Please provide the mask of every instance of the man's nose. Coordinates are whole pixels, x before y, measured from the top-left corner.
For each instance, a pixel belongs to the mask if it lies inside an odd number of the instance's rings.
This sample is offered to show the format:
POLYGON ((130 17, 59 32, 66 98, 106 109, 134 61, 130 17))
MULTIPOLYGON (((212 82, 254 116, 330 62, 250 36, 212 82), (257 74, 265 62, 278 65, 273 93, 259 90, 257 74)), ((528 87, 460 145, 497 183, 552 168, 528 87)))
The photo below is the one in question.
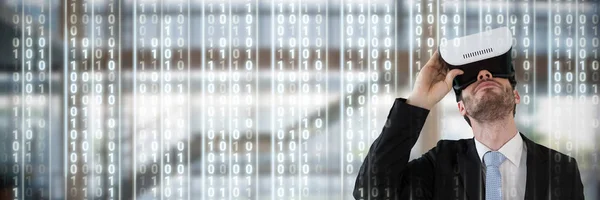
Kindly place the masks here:
POLYGON ((493 78, 492 74, 487 70, 481 70, 478 75, 477 78, 478 81, 484 79, 489 79, 493 78))

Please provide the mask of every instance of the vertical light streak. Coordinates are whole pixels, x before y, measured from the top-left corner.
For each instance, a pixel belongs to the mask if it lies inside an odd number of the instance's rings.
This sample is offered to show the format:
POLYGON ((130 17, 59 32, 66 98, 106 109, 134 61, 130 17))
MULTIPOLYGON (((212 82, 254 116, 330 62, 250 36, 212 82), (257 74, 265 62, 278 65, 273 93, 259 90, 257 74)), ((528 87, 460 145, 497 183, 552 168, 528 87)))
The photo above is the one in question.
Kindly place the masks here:
MULTIPOLYGON (((23 194, 24 198, 25 185, 24 179, 25 175, 24 171, 25 165, 25 138, 24 134, 25 130, 25 114, 24 110, 25 104, 25 76, 25 57, 26 59, 25 50, 26 44, 23 44, 21 47, 21 53, 22 57, 21 64, 21 118, 21 161, 20 169, 21 177, 21 186, 20 190, 21 190, 20 194, 23 194)), ((22 4, 21 7, 21 42, 26 43, 25 41, 25 22, 26 22, 24 4, 22 4)))
MULTIPOLYGON (((344 17, 344 0, 340 0, 341 4, 340 9, 341 9, 340 14, 340 27, 341 25, 340 34, 340 50, 341 48, 340 55, 340 86, 341 94, 339 98, 340 102, 340 122, 341 126, 340 131, 340 138, 344 138, 344 128, 345 124, 344 113, 344 93, 345 93, 343 85, 344 85, 344 70, 345 66, 344 55, 345 50, 344 49, 344 29, 345 31, 344 22, 345 24, 344 17)), ((344 141, 340 139, 340 183, 344 183, 344 158, 343 160, 344 141)), ((344 193, 343 186, 340 191, 340 195, 344 193)))
MULTIPOLYGON (((52 73, 52 67, 54 66, 52 62, 52 32, 54 31, 48 31, 48 71, 49 69, 48 78, 48 111, 47 109, 48 115, 48 137, 47 135, 48 141, 48 169, 47 174, 48 172, 48 198, 51 199, 53 198, 52 193, 53 189, 52 188, 53 183, 52 180, 53 173, 52 166, 52 138, 49 136, 53 136, 52 125, 52 103, 53 105, 52 98, 53 98, 52 91, 52 80, 53 82, 52 73)), ((48 8, 49 16, 49 22, 52 18, 52 9, 48 8)), ((48 30, 52 30, 52 23, 48 23, 48 30)), ((51 3, 47 6, 50 7, 51 3)))
MULTIPOLYGON (((64 140, 63 145, 64 143, 64 165, 63 169, 64 179, 64 198, 66 199, 68 195, 68 153, 67 147, 68 145, 68 122, 67 118, 68 112, 67 106, 68 98, 68 82, 69 81, 65 80, 63 89, 64 93, 63 106, 64 109, 63 114, 63 120, 64 140)), ((67 16, 68 0, 64 0, 63 3, 65 12, 63 14, 63 49, 64 51, 63 60, 66 61, 68 60, 68 41, 67 34, 68 30, 67 25, 67 16)), ((68 77, 68 62, 64 62, 63 69, 64 73, 63 77, 68 77)))
MULTIPOLYGON (((94 38, 95 38, 94 30, 96 20, 91 20, 90 32, 91 32, 91 49, 90 53, 91 60, 90 64, 91 68, 91 73, 92 79, 91 83, 92 87, 91 98, 93 102, 91 106, 87 106, 91 108, 89 117, 90 121, 90 129, 89 127, 91 138, 91 150, 92 154, 91 159, 92 172, 90 178, 92 180, 88 188, 90 189, 90 193, 94 193, 94 188, 96 187, 95 174, 95 152, 94 154, 95 148, 95 125, 94 120, 97 107, 95 99, 95 69, 94 71, 95 65, 94 61, 95 59, 95 42, 94 38)), ((94 19, 94 0, 91 0, 91 18, 94 19)), ((95 196, 92 194, 91 199, 93 200, 95 196)))
MULTIPOLYGON (((206 108, 206 93, 205 95, 206 85, 205 77, 206 71, 206 47, 205 43, 206 33, 206 24, 205 1, 202 1, 201 28, 202 26, 201 39, 201 71, 202 76, 200 76, 202 84, 201 97, 201 108, 206 108)), ((207 166, 205 157, 206 155, 206 141, 205 137, 206 133, 206 112, 201 112, 201 134, 202 132, 201 139, 202 143, 201 148, 201 168, 205 168, 207 166)), ((207 193, 206 180, 206 170, 202 170, 201 175, 201 188, 203 193, 207 193)), ((206 195, 202 193, 201 198, 202 200, 206 200, 206 195)))
MULTIPOLYGON (((325 95, 324 101, 326 102, 325 107, 325 125, 324 123, 325 129, 325 160, 326 162, 324 171, 328 172, 329 164, 329 134, 330 136, 329 129, 329 100, 328 96, 329 92, 329 75, 328 71, 329 65, 329 42, 324 42, 325 44, 324 54, 325 56, 325 95)), ((325 1, 325 38, 329 38, 329 1, 325 1)), ((329 183, 328 179, 325 184, 327 185, 323 194, 328 195, 330 190, 329 183)))
MULTIPOLYGON (((191 113, 192 109, 191 104, 191 84, 190 84, 192 76, 191 75, 191 69, 193 65, 191 62, 191 51, 190 38, 191 22, 192 18, 190 14, 191 7, 190 6, 190 1, 192 0, 187 0, 187 17, 188 21, 187 24, 187 56, 187 64, 188 62, 187 71, 187 99, 186 97, 187 103, 187 128, 186 132, 187 132, 186 138, 187 142, 187 163, 188 168, 187 183, 188 183, 187 188, 187 199, 190 200, 191 198, 191 192, 190 188, 191 182, 191 178, 193 170, 191 163, 191 148, 190 144, 191 136, 192 129, 191 128, 192 121, 191 120, 191 113)), ((202 157, 200 159, 204 160, 202 157)))
MULTIPOLYGON (((408 48, 409 60, 408 66, 409 70, 409 88, 411 91, 414 86, 413 75, 414 74, 413 69, 414 68, 413 63, 414 65, 413 56, 413 40, 417 39, 414 37, 415 33, 413 25, 413 12, 414 0, 410 0, 409 17, 409 29, 408 33, 409 37, 409 50, 408 48)), ((395 67, 397 71, 397 69, 399 67, 395 67)), ((397 44, 396 40, 395 41, 397 44)))
MULTIPOLYGON (((122 30, 121 5, 121 1, 119 1, 118 6, 118 17, 119 21, 118 30, 118 52, 117 56, 118 60, 118 92, 117 96, 118 102, 118 118, 119 122, 122 122, 122 103, 121 99, 122 95, 122 75, 121 71, 122 67, 121 56, 122 51, 121 46, 121 34, 122 30)), ((124 161, 121 159, 122 153, 122 142, 121 140, 122 136, 122 132, 121 128, 124 126, 120 125, 122 126, 118 126, 118 156, 119 160, 118 165, 117 182, 118 186, 117 191, 118 189, 118 199, 122 199, 122 172, 121 163, 124 161)), ((133 47, 135 54, 135 44, 133 47)), ((133 60, 135 60, 135 56, 133 56, 133 60)), ((134 81, 136 76, 133 76, 134 81)), ((135 109, 135 104, 132 108, 135 109)), ((134 73, 135 73, 135 68, 133 69, 134 73)), ((133 181, 135 184, 135 177, 133 181)), ((133 18, 135 19, 135 13, 133 18)), ((134 26, 134 31, 136 30, 134 26)), ((134 41, 136 40, 134 36, 134 41)), ((134 86, 135 89, 135 83, 134 86)), ((134 131, 135 134, 135 128, 134 131)), ((135 61, 134 64, 135 66, 135 61)))
POLYGON ((232 196, 232 176, 233 178, 232 171, 232 147, 233 149, 232 140, 233 135, 232 125, 233 121, 238 119, 231 119, 235 116, 232 115, 232 108, 235 104, 234 102, 232 86, 232 77, 233 73, 232 68, 232 30, 232 15, 231 8, 232 10, 231 0, 228 0, 228 20, 229 18, 228 25, 228 36, 227 34, 228 39, 227 43, 228 47, 227 46, 228 72, 228 99, 227 103, 229 104, 228 113, 228 146, 227 153, 229 157, 228 159, 228 170, 229 168, 228 175, 228 186, 229 192, 227 193, 230 200, 232 196))
MULTIPOLYGON (((302 101, 303 96, 302 91, 302 61, 303 57, 302 48, 302 36, 301 32, 302 20, 302 0, 298 0, 298 16, 297 21, 298 53, 298 57, 297 64, 298 68, 297 72, 298 74, 298 78, 297 85, 298 83, 297 100, 297 107, 296 107, 298 115, 297 121, 298 123, 298 147, 297 158, 298 178, 297 182, 298 186, 295 188, 298 192, 298 196, 299 200, 303 199, 302 198, 301 175, 302 174, 301 170, 302 154, 301 156, 302 148, 302 119, 303 109, 306 104, 302 101)), ((292 178, 295 175, 291 174, 292 178)), ((289 95, 294 95, 293 93, 289 95)))
MULTIPOLYGON (((160 158, 160 172, 159 172, 160 181, 157 181, 157 184, 160 184, 160 199, 163 200, 164 194, 165 179, 164 174, 165 167, 164 162, 165 151, 164 148, 164 138, 165 130, 164 115, 169 112, 165 112, 164 81, 165 70, 164 69, 164 45, 164 13, 163 15, 164 1, 160 1, 160 11, 159 20, 160 38, 159 49, 160 77, 160 82, 158 110, 159 119, 159 139, 160 153, 158 157, 160 158)), ((156 198, 156 194, 152 197, 156 198)), ((153 185, 156 186, 156 184, 153 185)))
MULTIPOLYGON (((271 145, 271 152, 274 156, 275 152, 275 137, 276 133, 275 126, 275 67, 275 37, 275 1, 277 0, 272 0, 271 3, 271 103, 271 145)), ((276 172, 275 163, 275 159, 271 159, 271 199, 274 200, 276 195, 275 188, 275 170, 276 172)))
POLYGON ((258 92, 260 88, 259 81, 260 66, 259 49, 260 44, 259 37, 259 28, 260 26, 259 21, 260 21, 259 14, 258 0, 255 0, 254 3, 255 14, 254 16, 256 20, 255 36, 256 44, 254 48, 255 52, 256 66, 254 71, 255 75, 255 93, 254 91, 255 97, 255 113, 254 115, 255 119, 254 124, 254 131, 256 135, 255 142, 256 146, 255 151, 255 155, 254 164, 256 169, 255 172, 255 189, 254 193, 256 197, 255 199, 260 199, 258 180, 260 176, 259 175, 260 171, 258 159, 259 159, 259 138, 260 136, 258 123, 259 119, 258 117, 259 109, 258 97, 259 98, 258 92))
MULTIPOLYGON (((536 21, 538 20, 531 20, 532 22, 533 29, 531 29, 531 34, 533 38, 533 46, 532 50, 533 60, 533 92, 532 97, 533 106, 532 113, 537 113, 537 106, 534 106, 538 103, 537 98, 537 72, 538 74, 537 67, 537 43, 536 38, 537 34, 536 21)), ((537 19, 535 5, 536 7, 536 1, 533 1, 532 11, 533 13, 533 19, 537 19)), ((535 127, 534 129, 531 131, 535 131, 535 127)))
MULTIPOLYGON (((552 79, 551 75, 552 69, 552 46, 551 42, 547 42, 547 82, 548 106, 549 110, 552 110, 552 105, 553 105, 551 85, 552 85, 552 79)), ((547 0, 547 4, 549 7, 547 14, 547 20, 548 18, 547 25, 548 28, 547 33, 547 41, 551 41, 551 32, 552 20, 551 18, 552 14, 551 1, 553 0, 547 0)), ((549 130, 553 130, 553 123, 549 123, 549 130)), ((552 143, 552 139, 548 139, 548 146, 549 148, 552 143)), ((552 118, 551 114, 548 114, 548 121, 551 122, 552 118)), ((551 135, 551 133, 548 134, 551 135)), ((549 159, 551 159, 550 156, 549 159)), ((550 166, 547 167, 550 168, 550 166)))
POLYGON ((136 143, 137 139, 137 104, 136 106, 137 98, 137 65, 138 61, 137 52, 137 30, 138 32, 137 23, 138 18, 137 13, 137 0, 134 0, 133 6, 133 45, 132 47, 133 57, 132 61, 133 65, 133 113, 133 131, 132 133, 133 137, 133 141, 131 142, 133 151, 133 165, 132 169, 133 183, 132 191, 133 195, 133 199, 136 200, 137 198, 137 147, 136 143))

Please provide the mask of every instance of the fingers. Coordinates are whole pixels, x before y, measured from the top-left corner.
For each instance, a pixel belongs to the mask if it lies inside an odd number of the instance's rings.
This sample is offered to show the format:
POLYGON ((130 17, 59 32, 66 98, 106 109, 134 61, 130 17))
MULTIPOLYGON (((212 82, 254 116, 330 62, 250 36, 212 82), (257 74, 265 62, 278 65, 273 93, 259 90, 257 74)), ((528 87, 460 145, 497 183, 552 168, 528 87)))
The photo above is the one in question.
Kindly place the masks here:
POLYGON ((438 74, 434 75, 438 81, 443 81, 448 71, 448 67, 444 64, 446 63, 442 60, 441 56, 437 50, 436 50, 431 57, 428 62, 427 65, 433 69, 432 71, 438 72, 436 73, 438 74))
POLYGON ((432 55, 426 64, 426 65, 431 66, 437 69, 437 67, 438 69, 440 65, 439 58, 440 60, 439 52, 436 50, 432 55))
POLYGON ((424 82, 432 82, 442 81, 444 78, 446 74, 439 63, 439 54, 437 50, 432 54, 432 55, 425 65, 423 67, 419 73, 417 80, 420 80, 424 82))
POLYGON ((448 72, 445 79, 445 82, 448 88, 452 88, 452 84, 453 80, 456 76, 464 74, 464 71, 463 71, 459 69, 453 69, 448 72))

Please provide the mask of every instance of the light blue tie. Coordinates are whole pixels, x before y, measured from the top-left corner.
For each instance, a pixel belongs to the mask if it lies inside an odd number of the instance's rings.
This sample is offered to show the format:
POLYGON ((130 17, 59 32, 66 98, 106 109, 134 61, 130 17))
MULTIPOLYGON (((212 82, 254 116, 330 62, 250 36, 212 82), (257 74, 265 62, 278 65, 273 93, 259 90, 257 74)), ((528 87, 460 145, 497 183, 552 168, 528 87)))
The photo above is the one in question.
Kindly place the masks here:
POLYGON ((501 188, 502 184, 501 174, 499 168, 502 163, 506 158, 503 154, 497 151, 489 151, 484 154, 484 160, 486 167, 486 183, 485 181, 486 187, 486 200, 502 200, 502 192, 501 188))

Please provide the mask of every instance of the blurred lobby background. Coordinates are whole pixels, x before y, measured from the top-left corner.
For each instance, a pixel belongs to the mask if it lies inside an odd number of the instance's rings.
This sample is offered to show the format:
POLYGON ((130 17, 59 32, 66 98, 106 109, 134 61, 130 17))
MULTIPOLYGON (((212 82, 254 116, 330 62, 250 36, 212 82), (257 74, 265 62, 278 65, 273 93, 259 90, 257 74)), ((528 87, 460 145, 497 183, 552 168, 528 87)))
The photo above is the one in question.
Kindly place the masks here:
MULTIPOLYGON (((518 130, 531 139, 577 159, 587 199, 600 199, 598 165, 600 117, 599 1, 459 0, 421 0, 403 1, 381 0, 126 0, 0 0, 0 194, 0 199, 313 199, 350 199, 356 175, 372 142, 379 134, 395 98, 408 96, 418 72, 439 44, 453 38, 503 26, 508 26, 514 36, 512 53, 521 99, 516 115, 518 130)), ((450 92, 432 111, 411 156, 416 158, 434 146, 439 139, 473 138, 471 130, 458 111, 454 94, 450 92)))

